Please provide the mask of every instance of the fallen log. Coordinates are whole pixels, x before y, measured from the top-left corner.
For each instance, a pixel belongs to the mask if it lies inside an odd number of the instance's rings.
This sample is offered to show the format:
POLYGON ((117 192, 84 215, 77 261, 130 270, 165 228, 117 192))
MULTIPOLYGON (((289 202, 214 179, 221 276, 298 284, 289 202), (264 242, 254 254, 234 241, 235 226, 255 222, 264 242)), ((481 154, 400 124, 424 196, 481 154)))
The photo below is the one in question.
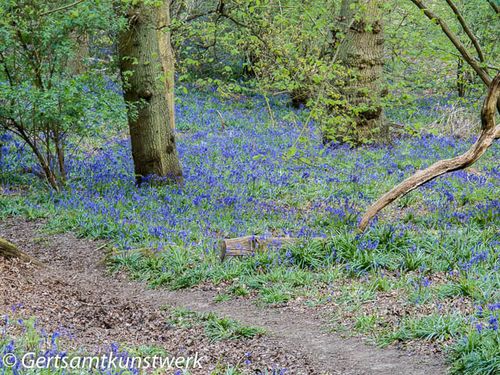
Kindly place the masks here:
POLYGON ((24 252, 18 249, 15 245, 4 239, 0 237, 0 256, 6 259, 11 259, 15 258, 19 259, 24 262, 34 264, 38 266, 42 266, 42 263, 32 257, 24 252))
MULTIPOLYGON (((258 251, 264 251, 270 249, 279 249, 284 246, 296 243, 305 239, 289 237, 271 237, 250 235, 242 237, 221 240, 219 244, 220 250, 220 258, 222 262, 226 257, 245 256, 249 256, 254 254, 258 251)), ((325 239, 320 237, 318 238, 313 238, 313 240, 323 240, 325 239)))

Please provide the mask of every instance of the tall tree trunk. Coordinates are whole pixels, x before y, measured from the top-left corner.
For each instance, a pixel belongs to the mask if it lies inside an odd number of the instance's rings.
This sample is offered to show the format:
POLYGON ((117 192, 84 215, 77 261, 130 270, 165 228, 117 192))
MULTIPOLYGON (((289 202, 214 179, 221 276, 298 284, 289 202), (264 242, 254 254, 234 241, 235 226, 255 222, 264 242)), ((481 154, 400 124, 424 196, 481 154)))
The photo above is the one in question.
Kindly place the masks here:
MULTIPOLYGON (((343 27, 344 36, 339 45, 338 57, 342 63, 348 70, 348 76, 345 86, 341 88, 341 93, 345 100, 344 108, 337 109, 351 118, 353 129, 347 129, 347 138, 354 137, 353 142, 363 142, 365 138, 373 138, 381 129, 383 122, 383 111, 381 99, 387 92, 381 81, 384 61, 383 47, 382 0, 343 0, 339 20, 343 27)), ((334 135, 334 139, 338 140, 339 136, 345 139, 346 134, 334 135)))
POLYGON ((175 129, 175 107, 174 86, 175 82, 174 78, 175 68, 175 59, 171 42, 171 34, 169 29, 171 24, 170 17, 170 0, 163 0, 160 10, 159 25, 158 29, 159 33, 158 37, 161 57, 165 76, 167 103, 170 128, 175 129))
POLYGON ((176 147, 175 135, 170 122, 172 118, 167 103, 167 98, 164 79, 166 73, 162 62, 158 31, 161 9, 146 5, 141 2, 130 9, 128 13, 128 28, 120 35, 119 46, 120 68, 124 85, 124 93, 125 101, 133 108, 129 108, 128 118, 136 177, 139 185, 145 177, 153 175, 164 178, 171 182, 182 182, 182 171, 176 147))
POLYGON ((460 98, 464 98, 466 94, 465 73, 463 63, 463 61, 459 58, 457 61, 456 82, 457 93, 460 98))

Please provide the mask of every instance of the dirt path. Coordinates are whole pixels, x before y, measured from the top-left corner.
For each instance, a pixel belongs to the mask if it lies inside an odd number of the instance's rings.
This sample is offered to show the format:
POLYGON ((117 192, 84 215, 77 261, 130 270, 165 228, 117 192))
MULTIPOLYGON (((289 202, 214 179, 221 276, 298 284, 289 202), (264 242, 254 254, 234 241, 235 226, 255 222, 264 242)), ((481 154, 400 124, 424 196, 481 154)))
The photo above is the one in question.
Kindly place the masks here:
POLYGON ((36 315, 42 323, 50 327, 65 326, 75 333, 74 346, 88 348, 114 342, 159 345, 176 354, 197 351, 207 359, 207 369, 200 373, 206 373, 222 358, 229 363, 239 363, 249 352, 252 363, 247 370, 256 371, 263 366, 287 368, 286 374, 315 374, 376 375, 380 374, 431 375, 446 374, 446 369, 441 358, 421 355, 416 356, 394 349, 377 349, 356 338, 347 339, 325 332, 326 323, 314 312, 274 308, 259 308, 249 300, 236 300, 214 303, 215 290, 183 290, 179 291, 151 290, 141 283, 129 281, 125 275, 108 276, 102 263, 102 243, 79 239, 70 234, 44 235, 40 231, 44 224, 38 222, 28 222, 16 218, 0 223, 0 235, 16 243, 23 249, 48 265, 44 270, 28 269, 18 263, 0 262, 0 311, 9 311, 14 304, 18 314, 36 315), (266 328, 268 335, 248 340, 212 342, 203 337, 203 333, 194 329, 180 331, 166 324, 168 312, 161 308, 165 305, 183 307, 202 312, 212 312, 238 320, 242 323, 266 328))

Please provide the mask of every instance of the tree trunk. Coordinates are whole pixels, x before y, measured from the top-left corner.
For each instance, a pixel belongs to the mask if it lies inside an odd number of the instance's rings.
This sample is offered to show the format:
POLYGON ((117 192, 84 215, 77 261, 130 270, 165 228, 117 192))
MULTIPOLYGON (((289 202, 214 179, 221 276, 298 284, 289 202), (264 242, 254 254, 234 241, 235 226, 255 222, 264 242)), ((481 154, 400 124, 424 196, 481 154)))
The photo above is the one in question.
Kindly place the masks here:
POLYGON ((79 35, 75 33, 76 34, 72 34, 72 39, 74 39, 77 46, 76 45, 75 51, 73 56, 71 56, 68 62, 68 67, 71 74, 78 75, 84 73, 86 69, 86 65, 85 60, 88 59, 90 54, 89 49, 89 38, 87 32, 79 35))
POLYGON ((381 0, 343 0, 339 20, 345 33, 338 48, 338 57, 342 63, 348 70, 348 77, 341 92, 345 102, 337 111, 351 119, 352 125, 347 130, 340 130, 349 134, 336 134, 336 129, 332 129, 333 138, 327 128, 325 136, 327 141, 349 138, 358 143, 371 139, 380 131, 383 123, 383 111, 381 99, 387 92, 381 81, 384 61, 383 46, 383 32, 381 0))
POLYGON ((160 8, 159 25, 158 29, 159 31, 158 36, 160 52, 164 71, 165 73, 165 80, 169 123, 171 128, 175 130, 175 105, 174 88, 175 82, 174 78, 175 68, 175 59, 173 49, 171 44, 170 19, 170 1, 164 0, 160 8))
POLYGON ((182 171, 176 147, 175 135, 170 123, 171 119, 163 77, 167 76, 162 62, 158 36, 161 9, 141 2, 130 9, 128 13, 128 28, 120 35, 119 46, 120 68, 124 85, 124 99, 129 106, 128 119, 136 178, 139 185, 149 176, 157 176, 169 182, 182 182, 182 171))
POLYGON ((457 74, 456 81, 457 93, 460 98, 464 98, 466 94, 466 73, 463 65, 463 61, 460 59, 458 59, 457 64, 457 74))

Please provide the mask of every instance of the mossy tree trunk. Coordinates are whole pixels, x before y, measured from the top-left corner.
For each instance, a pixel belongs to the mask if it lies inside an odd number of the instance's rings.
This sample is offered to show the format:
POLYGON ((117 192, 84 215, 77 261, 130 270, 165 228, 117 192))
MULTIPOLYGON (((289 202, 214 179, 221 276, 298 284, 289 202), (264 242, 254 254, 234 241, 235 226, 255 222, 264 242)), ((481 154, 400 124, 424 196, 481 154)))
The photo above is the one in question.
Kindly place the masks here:
POLYGON ((165 67, 163 63, 159 41, 159 27, 162 16, 162 8, 145 4, 141 2, 128 10, 128 28, 120 34, 119 47, 120 68, 124 85, 124 98, 129 107, 128 118, 136 178, 139 185, 149 176, 157 176, 168 182, 182 183, 182 171, 177 152, 175 136, 171 122, 174 117, 169 113, 173 110, 168 105, 164 77, 166 77, 165 67))
POLYGON ((381 98, 387 93, 382 81, 382 75, 384 60, 384 45, 381 0, 342 0, 339 22, 344 34, 338 47, 338 57, 343 66, 347 69, 347 76, 344 87, 340 90, 344 102, 335 110, 346 116, 346 121, 350 125, 346 128, 341 128, 340 133, 334 129, 331 133, 327 131, 325 135, 327 141, 334 140, 350 139, 356 143, 372 139, 382 130, 383 120, 383 112, 381 98))

